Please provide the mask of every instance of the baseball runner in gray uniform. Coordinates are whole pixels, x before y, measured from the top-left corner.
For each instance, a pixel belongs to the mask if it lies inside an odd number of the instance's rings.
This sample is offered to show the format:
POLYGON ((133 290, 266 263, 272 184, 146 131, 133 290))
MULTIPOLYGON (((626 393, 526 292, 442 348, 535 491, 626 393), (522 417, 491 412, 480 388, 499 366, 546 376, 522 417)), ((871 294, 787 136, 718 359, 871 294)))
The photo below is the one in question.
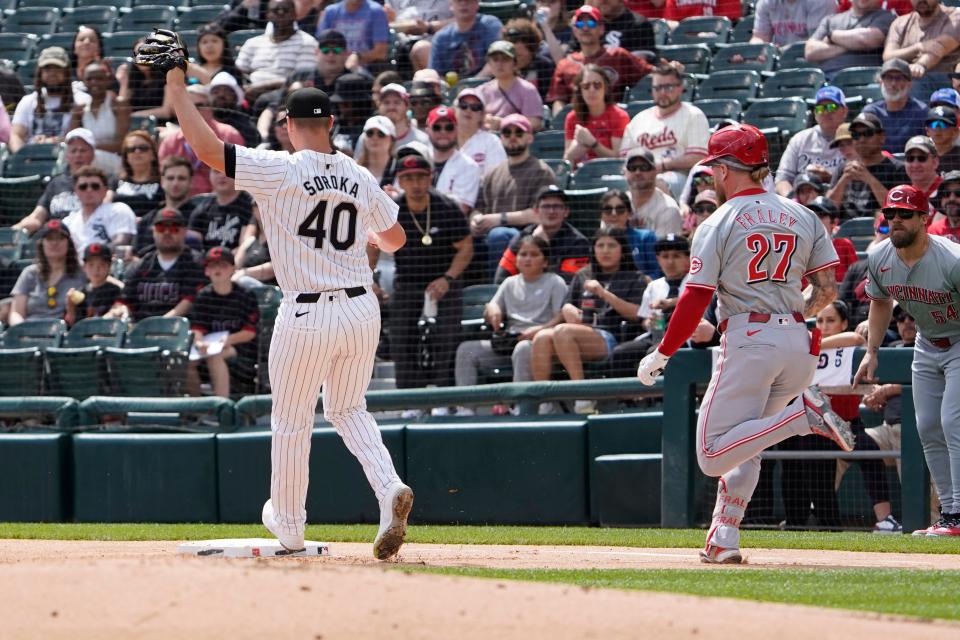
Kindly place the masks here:
POLYGON ((263 506, 262 522, 290 554, 303 551, 311 437, 317 399, 323 386, 324 417, 333 425, 362 467, 380 505, 380 525, 373 547, 375 558, 386 559, 396 554, 403 542, 414 493, 401 482, 373 417, 367 412, 364 395, 371 377, 380 330, 380 307, 371 290, 373 280, 366 253, 368 241, 392 252, 405 244, 405 231, 397 221, 398 205, 382 191, 370 173, 332 148, 330 136, 333 120, 328 95, 311 87, 289 93, 286 103, 289 136, 296 153, 264 151, 223 143, 207 125, 188 96, 185 85, 186 52, 178 35, 158 29, 138 52, 136 62, 166 73, 167 90, 185 137, 198 158, 212 168, 236 180, 236 189, 249 191, 258 203, 278 283, 284 292, 270 346, 269 370, 273 393, 270 497, 263 506))
POLYGON ((924 193, 909 185, 895 186, 888 192, 883 209, 883 216, 890 226, 890 237, 869 250, 868 259, 868 281, 866 292, 871 299, 868 318, 869 332, 867 351, 855 376, 854 383, 875 382, 879 348, 892 316, 894 299, 915 319, 918 331, 912 366, 912 389, 915 405, 917 429, 940 502, 941 518, 928 528, 915 531, 913 535, 940 536, 960 536, 960 291, 960 246, 946 238, 927 234, 928 200, 924 193))
POLYGON ((768 146, 762 133, 753 126, 738 124, 722 128, 710 137, 706 164, 714 166, 716 192, 726 202, 697 229, 692 242, 690 275, 659 347, 641 361, 637 375, 644 384, 652 384, 671 356, 691 335, 716 291, 722 352, 700 408, 696 438, 698 463, 705 474, 720 477, 716 506, 701 560, 708 563, 740 563, 739 526, 759 478, 761 451, 794 435, 818 434, 833 440, 846 451, 853 450, 853 435, 847 423, 831 410, 827 398, 815 387, 810 386, 819 356, 819 334, 808 332, 804 318, 814 315, 836 297, 835 266, 839 261, 828 234, 816 215, 794 201, 766 192, 760 183, 768 173, 768 146), (802 295, 800 283, 805 276, 813 286, 808 297, 802 295))

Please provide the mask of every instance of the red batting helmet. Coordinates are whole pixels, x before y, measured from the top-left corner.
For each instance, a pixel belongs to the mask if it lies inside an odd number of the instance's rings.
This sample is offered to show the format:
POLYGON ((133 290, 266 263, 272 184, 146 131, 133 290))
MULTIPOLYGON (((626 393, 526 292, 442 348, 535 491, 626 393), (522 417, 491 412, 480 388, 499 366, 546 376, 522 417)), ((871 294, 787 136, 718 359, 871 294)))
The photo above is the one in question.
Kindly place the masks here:
POLYGON ((768 147, 766 139, 762 132, 752 125, 736 123, 729 125, 718 130, 711 135, 708 145, 708 156, 701 164, 713 164, 723 158, 733 160, 746 167, 755 167, 767 165, 769 161, 768 147))
POLYGON ((921 214, 925 214, 929 213, 929 208, 927 196, 921 191, 910 185, 898 185, 889 190, 884 203, 883 210, 902 209, 915 211, 921 214))

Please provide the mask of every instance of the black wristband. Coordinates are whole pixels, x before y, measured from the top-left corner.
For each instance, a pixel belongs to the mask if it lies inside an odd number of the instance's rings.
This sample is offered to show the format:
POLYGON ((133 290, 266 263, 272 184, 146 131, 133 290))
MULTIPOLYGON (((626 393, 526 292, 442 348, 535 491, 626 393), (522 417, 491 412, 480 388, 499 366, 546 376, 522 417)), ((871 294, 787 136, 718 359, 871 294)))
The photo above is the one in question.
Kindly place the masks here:
POLYGON ((456 280, 457 279, 445 273, 444 275, 443 273, 443 277, 448 283, 449 284, 453 284, 456 280))

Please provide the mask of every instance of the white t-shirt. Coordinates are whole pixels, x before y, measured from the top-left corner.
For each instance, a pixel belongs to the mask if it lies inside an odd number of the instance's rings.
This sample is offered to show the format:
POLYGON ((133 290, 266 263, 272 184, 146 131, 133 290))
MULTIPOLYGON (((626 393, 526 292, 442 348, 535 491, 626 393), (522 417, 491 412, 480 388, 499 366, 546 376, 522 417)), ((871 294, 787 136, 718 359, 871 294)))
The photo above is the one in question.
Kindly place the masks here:
POLYGON ((79 257, 87 245, 94 243, 108 244, 115 237, 119 234, 127 234, 136 235, 136 218, 131 208, 127 204, 105 202, 98 207, 88 219, 84 220, 83 211, 79 210, 74 211, 64 218, 63 223, 69 230, 79 257))
MULTIPOLYGON (((642 298, 637 314, 637 318, 647 318, 651 317, 653 310, 650 305, 655 301, 666 299, 669 293, 670 286, 665 277, 661 277, 650 282, 644 290, 642 298)), ((683 278, 679 287, 679 292, 683 293, 688 275, 683 278)))
POLYGON ((676 234, 682 234, 683 219, 679 206, 675 200, 656 187, 653 194, 648 201, 638 208, 634 209, 632 217, 635 226, 653 230, 659 238, 671 233, 676 234))
POLYGON ((706 154, 709 135, 709 123, 702 111, 690 103, 682 102, 680 108, 665 118, 658 117, 656 107, 652 107, 638 113, 627 126, 624 132, 621 144, 620 154, 625 157, 627 152, 638 145, 652 152, 656 160, 676 158, 688 153, 697 153, 706 154))
POLYGON ((441 193, 455 197, 458 201, 472 208, 476 204, 481 178, 481 170, 478 164, 459 151, 455 151, 453 155, 446 161, 437 179, 436 188, 441 193))
MULTIPOLYGON (((11 124, 24 126, 26 130, 26 142, 32 142, 37 136, 44 136, 63 137, 69 129, 71 118, 70 110, 63 113, 57 113, 63 100, 58 96, 48 95, 45 101, 45 115, 41 118, 36 117, 36 112, 38 96, 36 90, 24 96, 17 104, 11 124)), ((90 96, 84 92, 74 91, 73 99, 75 104, 88 105, 91 100, 90 96)))
POLYGON ((485 174, 490 170, 507 160, 507 156, 499 138, 488 131, 479 130, 460 148, 461 152, 476 163, 481 168, 481 174, 485 174))
POLYGON ((278 43, 273 41, 272 37, 266 34, 249 39, 242 45, 236 60, 236 67, 250 76, 250 81, 254 84, 284 80, 295 71, 301 69, 315 69, 318 44, 315 38, 303 31, 296 31, 290 38, 278 43))

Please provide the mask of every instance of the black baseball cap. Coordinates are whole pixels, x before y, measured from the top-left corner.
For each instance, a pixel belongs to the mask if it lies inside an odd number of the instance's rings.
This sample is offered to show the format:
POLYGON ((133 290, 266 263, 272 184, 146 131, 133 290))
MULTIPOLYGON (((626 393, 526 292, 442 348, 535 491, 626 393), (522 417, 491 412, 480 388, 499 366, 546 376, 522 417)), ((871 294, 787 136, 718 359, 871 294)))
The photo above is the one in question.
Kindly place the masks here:
POLYGON ((535 201, 537 205, 546 197, 557 197, 563 200, 564 203, 567 203, 569 199, 563 189, 556 185, 551 184, 543 187, 537 193, 535 201))
POLYGON ((83 261, 85 262, 92 258, 99 258, 108 262, 112 261, 113 254, 111 249, 108 245, 100 243, 91 243, 83 250, 83 261))
POLYGON ((235 264, 235 257, 231 250, 227 247, 213 247, 207 251, 203 262, 204 266, 214 262, 224 262, 233 265, 235 264))
POLYGON ((318 46, 329 45, 347 47, 347 41, 344 34, 334 29, 326 29, 319 34, 317 38, 318 46))
POLYGON ((432 171, 432 165, 428 160, 418 153, 412 152, 398 158, 396 172, 397 177, 410 173, 423 173, 430 174, 432 171))
POLYGON ((663 251, 676 250, 689 254, 690 250, 689 241, 682 235, 670 233, 657 239, 654 244, 653 249, 655 254, 663 251))
POLYGON ((320 118, 332 116, 332 112, 330 99, 325 92, 316 88, 300 88, 288 94, 285 104, 288 118, 320 118))
POLYGON ((61 219, 51 219, 38 230, 37 237, 41 239, 52 233, 60 233, 69 239, 71 236, 69 229, 63 223, 61 219))
POLYGON ((179 210, 171 208, 165 208, 155 214, 153 221, 153 225, 168 223, 184 226, 186 225, 186 220, 179 210))
POLYGON ((820 216, 825 215, 829 215, 832 217, 839 217, 840 213, 839 209, 830 199, 823 196, 819 196, 807 204, 806 207, 820 216))

